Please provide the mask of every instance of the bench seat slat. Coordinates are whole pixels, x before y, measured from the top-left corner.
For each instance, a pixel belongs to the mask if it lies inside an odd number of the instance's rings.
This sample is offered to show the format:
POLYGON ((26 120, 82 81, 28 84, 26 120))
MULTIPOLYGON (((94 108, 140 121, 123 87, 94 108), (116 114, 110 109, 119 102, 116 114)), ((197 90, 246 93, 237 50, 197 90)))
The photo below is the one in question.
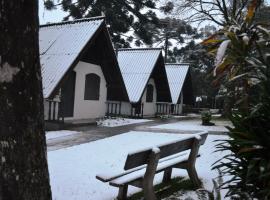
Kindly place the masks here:
MULTIPOLYGON (((142 178, 143 178, 146 168, 139 170, 130 174, 117 178, 111 181, 110 180, 110 185, 117 187, 120 187, 125 185, 126 184, 142 178)), ((156 172, 157 173, 158 173, 165 170, 164 169, 172 167, 177 164, 179 163, 186 162, 188 159, 188 155, 184 155, 176 158, 167 160, 158 164, 156 172)))
POLYGON ((108 182, 112 180, 120 177, 134 172, 142 169, 146 168, 146 164, 129 170, 123 171, 119 172, 121 173, 111 174, 112 173, 108 174, 110 173, 106 174, 105 173, 103 174, 98 174, 97 173, 96 178, 99 180, 103 182, 108 182))
MULTIPOLYGON (((96 175, 96 178, 101 181, 104 182, 108 182, 115 179, 123 176, 134 172, 142 169, 146 168, 147 165, 146 164, 129 170, 123 171, 122 171, 119 173, 112 174, 110 173, 105 173, 96 175)), ((182 152, 175 154, 164 158, 159 160, 159 163, 161 163, 168 160, 173 159, 177 157, 184 156, 188 154, 188 152, 182 152)))

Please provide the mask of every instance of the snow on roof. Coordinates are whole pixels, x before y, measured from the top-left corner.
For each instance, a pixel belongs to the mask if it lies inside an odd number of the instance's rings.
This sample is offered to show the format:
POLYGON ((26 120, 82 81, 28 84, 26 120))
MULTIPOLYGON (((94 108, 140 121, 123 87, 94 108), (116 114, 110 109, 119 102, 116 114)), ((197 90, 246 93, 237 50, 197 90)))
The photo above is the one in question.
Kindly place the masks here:
POLYGON ((161 53, 161 49, 153 48, 146 49, 140 48, 138 49, 118 49, 118 59, 119 65, 124 81, 126 87, 130 102, 134 102, 134 103, 139 101, 143 93, 152 72, 159 57, 161 53))
POLYGON ((80 53, 84 48, 101 25, 105 18, 99 17, 91 18, 66 22, 44 25, 41 26, 39 32, 39 37, 40 59, 42 75, 43 83, 43 90, 44 98, 49 98, 51 94, 65 74, 74 62, 80 53))
POLYGON ((172 99, 172 103, 176 104, 177 103, 183 87, 186 76, 188 72, 189 66, 189 64, 166 64, 165 67, 170 89, 172 99))

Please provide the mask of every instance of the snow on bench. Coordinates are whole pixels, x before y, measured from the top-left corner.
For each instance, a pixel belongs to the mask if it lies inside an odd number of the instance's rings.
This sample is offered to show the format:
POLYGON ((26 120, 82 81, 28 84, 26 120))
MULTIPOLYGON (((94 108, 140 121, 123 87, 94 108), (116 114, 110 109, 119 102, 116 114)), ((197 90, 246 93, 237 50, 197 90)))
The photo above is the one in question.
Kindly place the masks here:
POLYGON ((163 178, 163 182, 168 182, 171 178, 172 169, 177 168, 186 169, 191 180, 196 187, 200 187, 201 183, 198 177, 195 167, 196 158, 197 158, 200 145, 203 145, 209 132, 205 131, 198 134, 171 142, 160 145, 156 147, 141 150, 128 154, 124 168, 123 172, 116 174, 100 174, 95 177, 102 182, 107 182, 111 185, 119 188, 118 199, 126 199, 127 195, 128 185, 136 186, 143 189, 145 199, 150 200, 156 199, 154 192, 153 185, 154 175, 160 172, 164 172, 163 178), (185 152, 190 149, 190 152, 185 152))

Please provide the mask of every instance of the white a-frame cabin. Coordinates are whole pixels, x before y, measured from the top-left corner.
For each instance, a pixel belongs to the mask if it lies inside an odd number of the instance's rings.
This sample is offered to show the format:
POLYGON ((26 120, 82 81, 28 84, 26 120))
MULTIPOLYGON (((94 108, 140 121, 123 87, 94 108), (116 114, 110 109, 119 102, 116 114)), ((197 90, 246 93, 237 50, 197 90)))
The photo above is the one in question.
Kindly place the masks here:
POLYGON ((168 82, 166 75, 165 68, 164 60, 162 54, 162 49, 156 48, 140 48, 136 49, 117 49, 117 57, 122 76, 125 84, 129 99, 129 101, 123 102, 121 104, 121 114, 134 117, 152 117, 156 115, 157 108, 157 104, 162 104, 167 105, 171 100, 168 82))
POLYGON ((128 99, 124 84, 113 47, 106 26, 105 21, 103 17, 85 19, 45 25, 41 25, 39 33, 40 59, 42 71, 45 114, 45 120, 52 121, 91 119, 105 117, 107 101, 124 101, 128 99))
POLYGON ((192 84, 190 69, 189 64, 183 63, 174 64, 170 63, 165 65, 166 71, 167 76, 169 84, 171 96, 172 98, 172 102, 170 110, 170 114, 177 115, 182 114, 183 110, 183 105, 192 105, 194 101, 193 95, 192 84))

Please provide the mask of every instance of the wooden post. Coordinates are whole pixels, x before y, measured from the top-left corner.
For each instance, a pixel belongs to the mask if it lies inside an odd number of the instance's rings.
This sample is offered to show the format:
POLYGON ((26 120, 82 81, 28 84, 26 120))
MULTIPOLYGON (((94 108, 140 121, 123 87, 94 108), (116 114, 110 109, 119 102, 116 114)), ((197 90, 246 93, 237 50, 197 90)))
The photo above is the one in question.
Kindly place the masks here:
POLYGON ((109 113, 109 104, 111 103, 107 102, 107 110, 106 114, 108 117, 109 113))
POLYGON ((53 101, 53 121, 55 121, 56 117, 55 119, 56 113, 55 114, 56 111, 56 103, 57 102, 53 101))
POLYGON ((117 109, 118 105, 119 104, 115 103, 115 117, 117 114, 117 109))
POLYGON ((121 110, 122 102, 120 100, 119 111, 119 117, 121 114, 121 110))
POLYGON ((144 108, 144 104, 142 102, 141 107, 141 116, 143 119, 144 108))
POLYGON ((131 103, 131 118, 133 115, 133 105, 131 103))
POLYGON ((162 182, 165 183, 171 180, 172 168, 168 168, 170 169, 166 169, 164 172, 163 178, 162 182))
POLYGON ((195 167, 196 160, 198 153, 200 145, 201 137, 202 136, 195 136, 193 144, 191 150, 188 160, 187 168, 188 174, 191 180, 195 187, 200 188, 202 184, 199 178, 198 177, 195 167))
POLYGON ((51 101, 49 101, 49 112, 48 119, 50 122, 51 118, 51 101))
POLYGON ((57 119, 58 123, 60 120, 60 103, 59 101, 57 105, 58 105, 57 108, 58 106, 57 119))
POLYGON ((62 101, 58 102, 58 108, 57 119, 59 123, 61 116, 61 102, 62 101))
POLYGON ((147 166, 143 181, 143 186, 144 196, 146 200, 155 200, 157 199, 154 192, 154 188, 153 184, 154 178, 156 171, 156 167, 157 169, 158 162, 160 155, 160 149, 158 148, 153 148, 153 149, 149 157, 149 162, 147 166))
POLYGON ((110 114, 114 113, 113 112, 113 103, 110 104, 111 106, 110 114))
POLYGON ((119 187, 119 190, 117 199, 120 200, 126 200, 127 198, 128 185, 124 185, 123 187, 119 187))
MULTIPOLYGON (((60 97, 61 101, 61 112, 62 122, 64 125, 64 103, 65 103, 62 97, 63 96, 60 97)), ((62 96, 62 93, 61 94, 62 96)))

